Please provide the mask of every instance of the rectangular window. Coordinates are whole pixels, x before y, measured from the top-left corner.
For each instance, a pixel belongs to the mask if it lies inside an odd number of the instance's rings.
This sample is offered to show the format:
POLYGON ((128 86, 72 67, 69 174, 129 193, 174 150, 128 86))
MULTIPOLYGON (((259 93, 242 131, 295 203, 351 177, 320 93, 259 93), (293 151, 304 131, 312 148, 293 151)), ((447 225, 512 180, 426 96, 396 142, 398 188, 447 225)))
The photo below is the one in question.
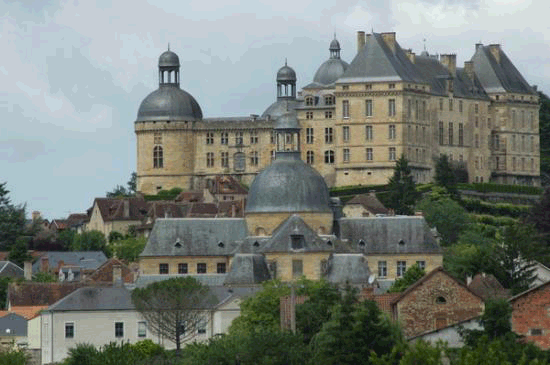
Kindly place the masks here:
POLYGON ((303 261, 301 260, 292 260, 292 274, 293 278, 298 278, 302 276, 303 274, 303 261))
POLYGON ((390 83, 388 86, 389 89, 395 89, 395 84, 394 83, 390 83))
POLYGON ((365 129, 366 136, 366 140, 368 141, 372 141, 373 139, 373 127, 369 125, 367 125, 365 129))
POLYGON ((122 322, 115 322, 115 337, 118 338, 124 337, 124 323, 122 322))
POLYGON ((343 151, 343 162, 348 163, 350 160, 350 150, 347 148, 346 147, 343 151))
POLYGON ((306 156, 306 163, 311 165, 312 164, 314 163, 314 152, 312 151, 307 151, 306 156))
POLYGON ((533 336, 541 336, 543 332, 542 329, 536 328, 532 328, 534 329, 530 329, 530 335, 533 336))
POLYGON ((333 116, 333 112, 331 111, 325 111, 325 119, 331 119, 333 116))
POLYGON ((325 128, 325 143, 329 144, 333 143, 333 128, 329 127, 330 128, 325 128))
POLYGON ((238 145, 243 145, 243 137, 244 133, 241 131, 237 132, 235 132, 235 144, 238 145))
POLYGON ((229 153, 227 152, 221 152, 221 166, 225 168, 228 168, 229 166, 229 153))
POLYGON ((475 134, 474 141, 475 148, 479 148, 480 144, 479 143, 479 135, 477 134, 475 134))
POLYGON ((277 135, 276 131, 272 131, 270 137, 270 142, 271 144, 275 144, 276 143, 277 135))
POLYGON ((459 112, 462 113, 463 111, 463 101, 461 100, 459 100, 459 112))
POLYGON ((324 97, 325 105, 333 105, 334 103, 334 96, 330 95, 327 95, 324 97))
POLYGON ((440 121, 439 124, 439 145, 443 145, 444 143, 444 129, 443 122, 440 121))
POLYGON ((365 114, 368 118, 369 117, 373 116, 373 103, 371 99, 367 99, 365 102, 365 114))
POLYGON ((65 323, 65 338, 74 338, 74 323, 70 322, 69 323, 65 323))
POLYGON ((343 142, 349 142, 350 136, 350 127, 348 126, 344 126, 343 129, 343 142))
POLYGON ((385 261, 378 261, 378 275, 380 278, 384 278, 387 277, 387 262, 385 261))
POLYGON ((333 164, 335 159, 334 151, 330 150, 326 151, 325 152, 325 164, 333 164))
POLYGON ((394 125, 389 125, 389 134, 388 138, 391 140, 394 140, 396 137, 396 126, 394 125))
POLYGON ((474 110, 476 114, 479 113, 479 105, 476 103, 474 106, 474 110))
POLYGON ((405 274, 406 270, 406 261, 397 261, 397 274, 396 272, 397 277, 401 277, 405 274))
POLYGON ((407 117, 410 118, 412 117, 412 100, 410 99, 408 99, 407 106, 407 117))
POLYGON ((314 104, 314 98, 310 96, 309 96, 305 98, 305 102, 306 106, 313 106, 314 104))
POLYGON ((197 326, 197 334, 205 334, 206 332, 207 325, 207 321, 204 319, 202 319, 198 321, 197 326))
POLYGON ((395 99, 390 99, 388 102, 388 115, 391 116, 395 116, 396 114, 396 106, 395 99))
POLYGON ((449 99, 449 111, 453 111, 453 99, 449 99))
POLYGON ((138 322, 138 337, 142 338, 145 337, 146 337, 146 332, 147 328, 146 323, 145 321, 142 321, 138 322))
POLYGON ((312 128, 306 128, 306 143, 309 144, 313 144, 314 142, 314 129, 312 128))
POLYGON ((420 269, 425 270, 426 266, 426 262, 424 261, 416 261, 416 263, 420 269))
POLYGON ((370 84, 366 84, 365 87, 366 90, 372 90, 372 85, 370 84))
POLYGON ((453 144, 453 136, 454 130, 453 123, 451 122, 449 122, 448 137, 448 143, 451 147, 453 144))
POLYGON ((443 107, 444 101, 442 97, 439 101, 439 105, 440 111, 443 111, 443 107))
POLYGON ((207 272, 207 264, 205 263, 197 263, 197 274, 206 274, 207 272))
POLYGON ((367 161, 372 161, 373 159, 373 149, 371 148, 367 148, 366 151, 366 157, 367 161))
POLYGON ((188 264, 186 263, 179 263, 178 266, 178 274, 187 274, 188 272, 188 264))
POLYGON ((307 112, 306 113, 306 119, 313 119, 313 112, 309 111, 307 112))
POLYGON ((512 110, 512 128, 516 128, 516 110, 512 110))
POLYGON ((168 274, 169 272, 169 267, 168 263, 160 263, 159 266, 159 274, 168 274))
POLYGON ((222 145, 227 145, 228 143, 228 133, 226 132, 222 132, 221 135, 221 139, 220 141, 222 145))
POLYGON ((258 135, 257 131, 251 131, 250 134, 250 143, 253 144, 257 144, 258 142, 258 135))
POLYGON ((206 144, 209 145, 213 144, 214 142, 214 133, 212 132, 207 132, 206 135, 206 144))
POLYGON ((217 263, 217 273, 219 274, 226 273, 226 263, 217 263))
POLYGON ((206 163, 207 167, 214 167, 214 153, 212 152, 208 152, 206 155, 206 163))
POLYGON ((343 100, 342 103, 342 108, 343 118, 349 118, 350 116, 349 104, 349 100, 343 100))
POLYGON ((259 162, 259 155, 258 151, 252 151, 250 155, 250 162, 251 166, 258 166, 259 162))
POLYGON ((463 146, 464 140, 464 134, 463 127, 463 123, 459 123, 458 138, 458 144, 459 146, 463 146))
POLYGON ((390 147, 389 150, 389 160, 392 161, 396 160, 396 151, 395 147, 390 147))

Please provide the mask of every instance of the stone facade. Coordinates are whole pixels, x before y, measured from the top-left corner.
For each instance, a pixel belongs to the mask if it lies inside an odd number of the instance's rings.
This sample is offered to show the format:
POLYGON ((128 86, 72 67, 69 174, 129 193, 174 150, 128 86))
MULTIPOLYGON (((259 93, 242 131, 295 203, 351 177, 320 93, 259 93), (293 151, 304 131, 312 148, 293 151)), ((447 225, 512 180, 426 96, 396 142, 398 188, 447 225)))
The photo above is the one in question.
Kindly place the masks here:
MULTIPOLYGON (((288 98, 290 107, 295 108, 302 130, 302 157, 322 175, 330 186, 385 184, 392 174, 396 159, 403 155, 409 160, 417 183, 432 181, 436 157, 444 154, 468 172, 469 181, 532 185, 540 185, 539 120, 539 103, 536 88, 529 86, 498 45, 476 45, 474 56, 461 67, 457 67, 455 54, 433 56, 424 51, 421 55, 401 49, 394 33, 368 34, 359 31, 357 55, 348 68, 353 68, 362 54, 364 45, 376 45, 393 66, 396 77, 372 74, 350 76, 348 70, 335 82, 327 86, 313 82, 292 98, 288 98), (494 80, 486 80, 485 74, 499 73, 512 82, 501 81, 502 85, 494 85, 494 80), (404 77, 397 63, 412 76, 404 77)), ((248 185, 257 173, 271 163, 275 148, 272 132, 273 122, 278 116, 268 114, 239 118, 217 118, 140 120, 136 121, 138 190, 149 195, 178 186, 186 190, 204 187, 207 180, 221 174, 232 175, 248 185), (162 147, 162 163, 155 165, 153 152, 156 147, 162 147)))
POLYGON ((524 336, 525 340, 532 342, 544 350, 550 349, 550 283, 547 282, 537 287, 516 296, 510 299, 512 306, 512 330, 519 335, 524 336))
POLYGON ((394 300, 392 304, 393 316, 402 324, 406 337, 412 337, 427 332, 446 327, 453 324, 481 315, 484 309, 484 303, 482 299, 474 294, 467 288, 438 267, 405 291, 402 295, 394 300))
POLYGON ((168 257, 144 257, 140 258, 140 274, 145 275, 156 275, 161 274, 174 275, 179 274, 179 264, 187 264, 187 274, 207 274, 224 273, 228 271, 230 266, 230 256, 196 256, 174 257, 166 256, 168 257), (164 273, 160 273, 160 264, 168 264, 168 272, 164 273), (199 272, 199 265, 206 265, 206 272, 199 272), (224 272, 218 272, 218 264, 225 265, 223 271, 224 272))

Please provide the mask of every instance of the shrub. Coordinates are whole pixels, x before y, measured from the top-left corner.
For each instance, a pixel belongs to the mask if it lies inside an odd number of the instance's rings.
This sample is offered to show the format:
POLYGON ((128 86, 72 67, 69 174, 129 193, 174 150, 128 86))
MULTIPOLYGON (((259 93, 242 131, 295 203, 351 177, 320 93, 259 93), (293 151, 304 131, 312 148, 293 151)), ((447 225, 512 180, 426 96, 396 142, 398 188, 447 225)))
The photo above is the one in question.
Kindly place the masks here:
POLYGON ((538 195, 542 194, 542 189, 538 187, 530 186, 513 185, 509 185, 489 183, 475 183, 471 184, 461 183, 457 185, 459 189, 464 190, 471 190, 480 192, 484 193, 493 192, 506 193, 523 194, 538 195))
POLYGON ((506 216, 514 218, 517 218, 525 216, 530 213, 531 206, 509 204, 505 203, 492 203, 486 202, 476 199, 462 199, 461 203, 465 209, 469 212, 481 214, 487 214, 497 216, 506 216))

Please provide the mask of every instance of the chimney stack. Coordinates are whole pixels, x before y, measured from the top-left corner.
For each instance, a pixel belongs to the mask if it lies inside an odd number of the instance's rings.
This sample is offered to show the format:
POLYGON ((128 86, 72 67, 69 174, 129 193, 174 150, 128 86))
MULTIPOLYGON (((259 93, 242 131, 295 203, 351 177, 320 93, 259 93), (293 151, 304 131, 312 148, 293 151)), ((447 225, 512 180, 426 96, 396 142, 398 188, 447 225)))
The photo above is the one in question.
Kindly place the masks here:
POLYGON ((457 76, 456 75, 456 54, 444 54, 440 56, 440 62, 446 67, 453 77, 457 76))
POLYGON ((467 76, 472 80, 474 79, 474 66, 472 61, 465 61, 464 64, 464 70, 467 76))
POLYGON ((357 34, 357 50, 358 52, 362 51, 365 46, 366 40, 364 31, 358 31, 357 34))
POLYGON ((408 49, 406 52, 406 54, 409 59, 411 63, 415 64, 415 62, 416 56, 414 52, 412 52, 412 49, 408 49))
POLYGON ((32 220, 35 221, 41 218, 41 212, 39 211, 33 211, 32 214, 32 220))
POLYGON ((491 53, 495 59, 498 64, 500 64, 500 44, 492 44, 488 46, 491 53))
POLYGON ((118 286, 122 284, 122 269, 121 265, 117 264, 114 264, 113 267, 113 276, 112 274, 113 280, 113 286, 118 286))
POLYGON ((25 261, 24 264, 24 279, 28 281, 32 281, 32 262, 29 261, 25 261))
POLYGON ((386 33, 381 33, 382 38, 389 48, 395 53, 396 47, 396 33, 394 32, 384 32, 386 33))
POLYGON ((124 217, 128 218, 130 215, 130 203, 129 199, 125 199, 123 200, 124 208, 124 217))
POLYGON ((43 256, 42 258, 41 256, 41 271, 44 272, 49 272, 49 260, 47 256, 43 256))

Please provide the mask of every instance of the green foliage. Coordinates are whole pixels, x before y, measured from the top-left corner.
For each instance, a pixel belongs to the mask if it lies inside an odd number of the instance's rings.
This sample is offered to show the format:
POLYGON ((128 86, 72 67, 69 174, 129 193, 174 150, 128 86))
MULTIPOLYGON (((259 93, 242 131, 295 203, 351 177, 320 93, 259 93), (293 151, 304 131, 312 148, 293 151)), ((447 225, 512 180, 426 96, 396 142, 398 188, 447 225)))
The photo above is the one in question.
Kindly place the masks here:
POLYGON ((419 203, 417 208, 423 212, 426 220, 430 226, 435 226, 441 237, 443 245, 448 245, 456 242, 460 233, 465 227, 467 223, 467 216, 464 208, 448 195, 440 188, 434 188, 431 193, 426 195, 419 203))
POLYGON ((0 277, 0 306, 1 310, 6 308, 7 300, 7 293, 9 284, 12 280, 12 278, 8 277, 0 277))
POLYGON ((31 260, 32 258, 28 252, 28 237, 20 237, 16 238, 16 243, 12 247, 8 256, 8 260, 12 262, 22 268, 25 261, 31 260))
MULTIPOLYGON (((533 224, 537 230, 542 236, 543 240, 545 241, 546 245, 550 247, 550 187, 545 189, 545 190, 539 202, 533 206, 529 214, 528 221, 533 224)), ((548 157, 550 160, 550 155, 548 157)), ((549 125, 550 128, 550 122, 549 125)))
POLYGON ((518 218, 527 216, 530 212, 531 208, 530 206, 518 205, 502 203, 492 203, 486 202, 476 199, 462 199, 461 204, 468 212, 482 214, 487 214, 497 216, 506 216, 514 218, 518 218))
POLYGON ((27 365, 29 357, 23 350, 2 350, 0 353, 0 365, 27 365))
POLYGON ((466 190, 475 191, 483 193, 489 193, 493 192, 500 193, 523 194, 528 195, 539 195, 542 193, 542 189, 540 187, 517 185, 510 185, 491 183, 458 183, 457 185, 458 189, 462 190, 466 190))
POLYGON ((106 193, 106 197, 111 198, 119 198, 130 197, 135 196, 137 185, 137 176, 136 172, 132 172, 129 180, 127 183, 127 188, 121 185, 117 185, 112 191, 106 193))
POLYGON ((76 345, 77 346, 68 350, 68 357, 64 360, 63 365, 152 365, 157 364, 170 365, 177 363, 174 361, 167 361, 170 357, 161 345, 156 344, 152 341, 149 339, 132 344, 125 342, 120 343, 116 342, 111 342, 97 349, 94 345, 81 343, 76 345))
POLYGON ((390 179, 388 185, 389 194, 386 207, 394 210, 396 214, 411 215, 414 213, 414 207, 419 197, 413 178, 411 169, 406 158, 402 156, 396 163, 393 176, 390 179))
POLYGON ((437 159, 435 169, 435 183, 439 186, 445 189, 448 194, 454 199, 459 199, 459 193, 457 189, 457 178, 447 155, 443 154, 437 159))
POLYGON ((143 237, 127 237, 120 240, 115 241, 111 246, 112 251, 114 255, 118 258, 123 260, 127 262, 133 262, 137 261, 147 242, 147 238, 143 237))
POLYGON ((512 308, 509 302, 505 299, 499 299, 497 300, 490 300, 485 303, 485 309, 480 322, 483 325, 485 334, 487 334, 490 339, 501 337, 511 332, 511 322, 512 308))
POLYGON ((68 251, 71 250, 74 241, 77 234, 75 230, 69 229, 65 229, 58 233, 56 240, 57 243, 61 245, 64 249, 68 251))
POLYGON ((468 218, 470 222, 477 223, 481 223, 485 225, 489 225, 499 227, 507 226, 515 224, 519 221, 513 218, 507 217, 501 217, 483 214, 467 214, 468 218))
POLYGON ((159 335, 175 343, 178 352, 183 341, 192 339, 197 333, 198 328, 209 319, 196 309, 202 308, 215 299, 211 295, 208 287, 203 285, 192 277, 180 277, 153 283, 144 288, 137 288, 132 291, 132 301, 136 308, 146 320, 148 327, 155 335, 159 335))
POLYGON ((70 348, 68 352, 68 356, 63 363, 63 365, 94 365, 98 364, 99 351, 93 345, 81 343, 76 345, 76 347, 70 348))
POLYGON ((334 307, 330 321, 324 323, 321 330, 312 340, 312 363, 321 365, 344 364, 371 364, 369 357, 372 351, 379 356, 389 353, 396 344, 403 341, 400 329, 381 313, 375 302, 369 301, 358 303, 355 291, 347 288, 341 304, 334 307))
POLYGON ((375 353, 371 354, 370 360, 373 365, 392 365, 396 364, 403 365, 415 365, 419 364, 426 365, 444 365, 443 357, 447 349, 445 343, 439 342, 434 346, 427 342, 422 340, 418 340, 411 344, 397 344, 392 350, 390 354, 379 356, 375 353))
POLYGON ((16 243, 17 238, 25 234, 25 211, 26 209, 24 205, 20 206, 13 205, 8 195, 9 193, 6 187, 6 182, 0 184, 0 249, 4 250, 9 249, 16 243))
POLYGON ((184 190, 180 188, 173 188, 169 190, 161 190, 155 195, 145 195, 144 199, 151 201, 168 200, 166 201, 173 200, 184 190))
POLYGON ((57 278, 52 274, 48 272, 37 272, 37 273, 33 275, 33 280, 31 281, 37 282, 41 282, 45 283, 50 282, 57 282, 57 278))
POLYGON ((550 100, 547 95, 542 92, 539 92, 540 102, 539 120, 540 136, 540 158, 541 162, 540 166, 541 174, 545 174, 546 176, 550 176, 550 100))
POLYGON ((110 248, 107 246, 107 242, 104 234, 99 231, 95 230, 91 230, 75 235, 71 247, 71 251, 103 251, 107 257, 111 256, 110 248))
POLYGON ((402 292, 422 278, 426 274, 425 270, 420 268, 418 264, 415 264, 408 268, 402 278, 397 278, 387 292, 402 292))
POLYGON ((108 238, 108 242, 111 243, 124 239, 124 235, 121 233, 117 231, 111 231, 109 234, 108 238))

